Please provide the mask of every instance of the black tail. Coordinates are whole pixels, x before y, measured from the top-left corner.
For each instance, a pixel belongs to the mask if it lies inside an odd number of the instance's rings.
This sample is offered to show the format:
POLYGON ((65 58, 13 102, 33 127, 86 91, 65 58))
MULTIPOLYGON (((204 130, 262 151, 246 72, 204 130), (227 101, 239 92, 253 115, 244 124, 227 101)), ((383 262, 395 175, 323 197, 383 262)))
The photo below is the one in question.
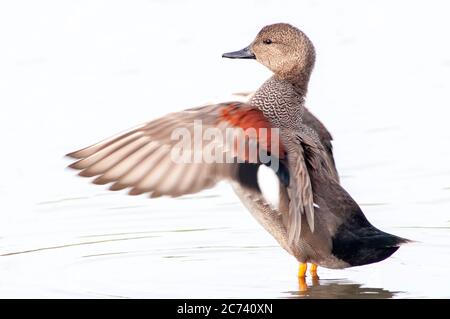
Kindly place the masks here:
MULTIPOLYGON (((386 233, 376 228, 367 220, 359 206, 347 192, 342 188, 343 187, 327 174, 321 171, 316 170, 309 159, 307 163, 313 190, 314 202, 321 208, 318 210, 326 225, 336 227, 330 235, 332 242, 332 254, 339 259, 344 261, 351 266, 356 266, 379 262, 389 257, 398 249, 401 244, 409 242, 408 240, 386 233)), ((308 147, 305 147, 307 160, 315 155, 308 153, 308 147)))
POLYGON ((357 220, 353 219, 343 224, 339 227, 332 240, 333 246, 332 254, 338 258, 346 262, 352 266, 358 266, 378 262, 387 258, 397 251, 401 244, 409 242, 409 240, 402 238, 383 232, 372 226, 362 214, 355 216, 357 220))

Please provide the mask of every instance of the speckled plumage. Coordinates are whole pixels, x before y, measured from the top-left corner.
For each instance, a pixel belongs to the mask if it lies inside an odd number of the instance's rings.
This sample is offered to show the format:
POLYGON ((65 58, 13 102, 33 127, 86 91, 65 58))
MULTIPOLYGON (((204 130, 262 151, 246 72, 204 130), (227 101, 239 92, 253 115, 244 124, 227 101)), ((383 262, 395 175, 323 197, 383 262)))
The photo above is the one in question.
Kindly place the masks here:
POLYGON ((266 118, 270 120, 275 127, 283 127, 297 129, 302 126, 302 116, 304 109, 304 97, 296 92, 291 83, 286 80, 282 80, 272 76, 257 90, 249 102, 262 111, 266 118))

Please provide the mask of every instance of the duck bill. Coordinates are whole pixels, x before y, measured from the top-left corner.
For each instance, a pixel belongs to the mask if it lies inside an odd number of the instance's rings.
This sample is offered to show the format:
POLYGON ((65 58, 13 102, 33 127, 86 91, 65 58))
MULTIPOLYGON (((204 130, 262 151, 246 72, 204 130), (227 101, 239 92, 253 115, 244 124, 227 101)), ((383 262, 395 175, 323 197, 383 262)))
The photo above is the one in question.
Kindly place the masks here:
POLYGON ((250 46, 247 46, 247 47, 241 50, 232 52, 225 53, 221 56, 224 58, 239 59, 256 59, 256 57, 252 51, 251 50, 250 46))

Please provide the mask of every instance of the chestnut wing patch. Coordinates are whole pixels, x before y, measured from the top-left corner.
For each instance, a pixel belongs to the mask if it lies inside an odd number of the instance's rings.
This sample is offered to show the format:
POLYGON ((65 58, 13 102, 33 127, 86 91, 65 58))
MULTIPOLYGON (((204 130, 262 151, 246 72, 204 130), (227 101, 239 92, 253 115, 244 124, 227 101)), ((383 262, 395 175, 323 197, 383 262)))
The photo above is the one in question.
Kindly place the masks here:
MULTIPOLYGON (((286 156, 286 152, 280 140, 279 131, 278 129, 272 127, 271 123, 266 118, 261 111, 254 107, 240 103, 232 103, 230 104, 226 104, 220 112, 219 121, 226 121, 232 126, 242 129, 247 142, 247 147, 252 143, 257 143, 259 147, 267 152, 267 153, 280 159, 284 159, 286 156)), ((244 160, 248 160, 248 150, 245 151, 244 160)))

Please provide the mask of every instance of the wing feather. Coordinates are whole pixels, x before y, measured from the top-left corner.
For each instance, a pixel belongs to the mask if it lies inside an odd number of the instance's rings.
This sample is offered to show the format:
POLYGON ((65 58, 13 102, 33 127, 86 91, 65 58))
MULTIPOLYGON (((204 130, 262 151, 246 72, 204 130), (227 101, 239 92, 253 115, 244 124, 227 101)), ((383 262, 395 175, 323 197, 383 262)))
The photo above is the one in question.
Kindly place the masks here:
MULTIPOLYGON (((240 155, 235 152, 233 145, 226 145, 227 141, 205 140, 203 133, 205 129, 214 128, 220 131, 224 138, 228 129, 239 130, 251 127, 271 127, 260 111, 246 104, 238 102, 231 102, 204 106, 170 114, 166 116, 144 124, 67 155, 78 160, 69 166, 80 171, 79 175, 86 177, 97 177, 92 181, 96 184, 105 184, 112 183, 109 190, 119 190, 130 188, 129 195, 136 195, 149 193, 151 197, 166 196, 180 196, 185 194, 194 193, 213 186, 222 179, 236 179, 236 163, 212 162, 204 161, 176 162, 172 157, 172 151, 179 141, 173 140, 172 135, 175 129, 183 129, 188 131, 193 138, 191 145, 181 150, 182 154, 193 160, 197 155, 202 159, 206 147, 216 146, 215 151, 226 157, 227 151, 232 159, 240 155), (201 134, 196 134, 196 124, 197 120, 201 120, 202 130, 201 134), (195 145, 202 145, 198 149, 195 145)), ((270 147, 270 143, 258 137, 256 142, 265 148, 270 147)), ((247 138, 247 143, 255 141, 247 138)))

